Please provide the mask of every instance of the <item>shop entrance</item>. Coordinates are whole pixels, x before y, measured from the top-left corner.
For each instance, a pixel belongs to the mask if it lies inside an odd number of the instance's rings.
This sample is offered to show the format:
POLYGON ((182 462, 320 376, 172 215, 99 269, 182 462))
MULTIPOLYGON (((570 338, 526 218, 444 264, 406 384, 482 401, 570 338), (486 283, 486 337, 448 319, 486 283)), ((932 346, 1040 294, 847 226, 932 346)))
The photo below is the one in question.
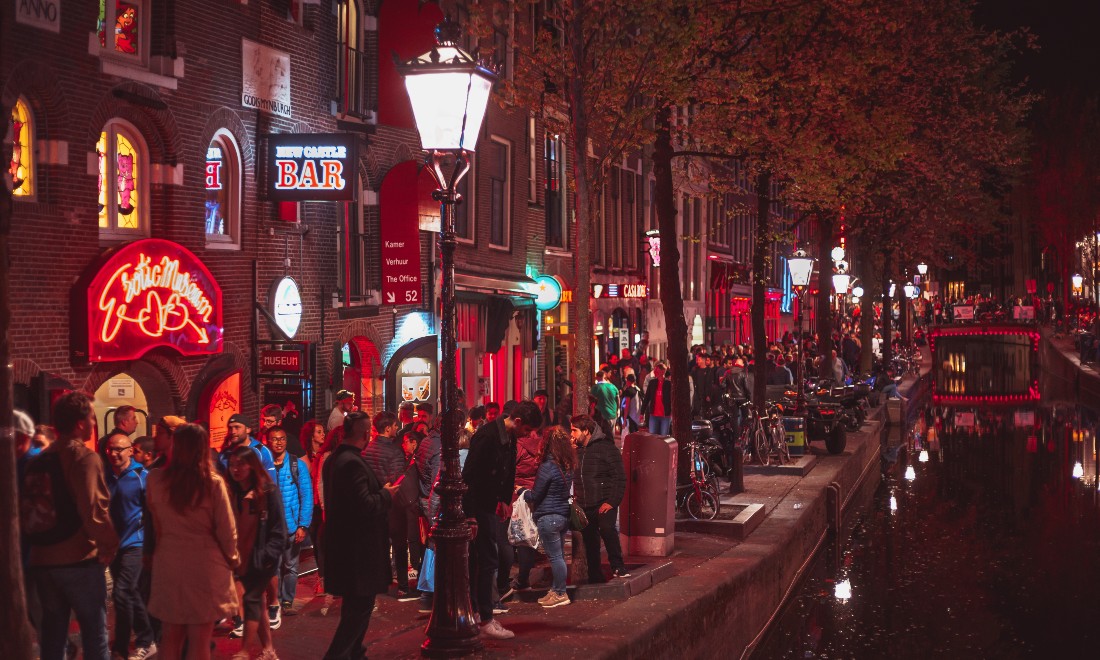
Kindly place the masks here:
POLYGON ((384 399, 383 373, 379 352, 373 341, 357 335, 343 345, 340 352, 341 376, 341 389, 345 389, 355 394, 356 402, 360 410, 372 416, 383 409, 384 399))
POLYGON ((153 422, 166 415, 175 415, 180 413, 170 393, 169 385, 161 374, 152 366, 140 361, 131 364, 126 371, 117 373, 105 379, 94 393, 94 408, 97 425, 96 438, 114 428, 114 415, 118 408, 125 405, 132 406, 137 409, 138 419, 138 427, 133 436, 152 435, 153 422))

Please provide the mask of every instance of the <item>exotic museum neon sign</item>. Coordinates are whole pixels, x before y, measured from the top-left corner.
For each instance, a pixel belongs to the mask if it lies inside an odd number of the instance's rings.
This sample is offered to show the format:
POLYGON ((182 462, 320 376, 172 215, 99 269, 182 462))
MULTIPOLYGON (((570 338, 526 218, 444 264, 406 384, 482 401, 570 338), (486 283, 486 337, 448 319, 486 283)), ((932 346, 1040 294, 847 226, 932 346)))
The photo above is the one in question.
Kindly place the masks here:
POLYGON ((96 272, 87 289, 88 357, 90 361, 102 361, 134 359, 159 346, 171 347, 183 355, 200 355, 220 352, 222 339, 221 291, 208 269, 187 249, 175 243, 158 239, 145 239, 123 246, 109 256, 96 272))

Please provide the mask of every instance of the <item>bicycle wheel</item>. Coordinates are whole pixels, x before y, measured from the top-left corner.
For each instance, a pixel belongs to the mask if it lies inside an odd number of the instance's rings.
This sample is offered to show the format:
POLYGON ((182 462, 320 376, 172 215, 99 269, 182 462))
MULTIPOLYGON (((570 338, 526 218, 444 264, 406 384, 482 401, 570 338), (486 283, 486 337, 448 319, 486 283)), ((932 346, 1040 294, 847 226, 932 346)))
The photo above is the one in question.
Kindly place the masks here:
POLYGON ((765 432, 763 428, 758 426, 755 431, 754 436, 754 451, 759 462, 762 466, 766 466, 770 464, 770 457, 769 442, 765 436, 765 432))
POLYGON ((720 509, 719 501, 710 493, 705 490, 701 489, 697 492, 692 492, 688 495, 686 506, 689 515, 696 520, 712 520, 717 517, 720 509))
POLYGON ((780 423, 773 429, 775 446, 779 464, 785 464, 791 462, 790 452, 786 442, 786 435, 785 430, 780 423))

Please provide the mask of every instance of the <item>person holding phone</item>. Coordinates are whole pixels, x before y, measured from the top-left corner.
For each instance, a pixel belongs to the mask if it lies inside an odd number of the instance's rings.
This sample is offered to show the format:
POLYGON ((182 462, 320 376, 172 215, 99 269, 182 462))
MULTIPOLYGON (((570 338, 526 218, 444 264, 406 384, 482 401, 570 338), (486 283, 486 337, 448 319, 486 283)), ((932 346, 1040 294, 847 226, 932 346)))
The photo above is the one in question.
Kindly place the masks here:
MULTIPOLYGON (((399 422, 397 417, 393 412, 383 411, 373 416, 372 425, 377 435, 367 446, 362 456, 381 482, 396 485, 409 467, 402 441, 398 436, 399 422)), ((389 534, 397 581, 396 598, 402 602, 418 598, 418 594, 413 594, 409 587, 410 545, 406 511, 407 507, 401 498, 395 498, 389 510, 389 534)), ((418 554, 413 546, 413 559, 418 554)), ((419 546, 418 537, 414 545, 419 546)))

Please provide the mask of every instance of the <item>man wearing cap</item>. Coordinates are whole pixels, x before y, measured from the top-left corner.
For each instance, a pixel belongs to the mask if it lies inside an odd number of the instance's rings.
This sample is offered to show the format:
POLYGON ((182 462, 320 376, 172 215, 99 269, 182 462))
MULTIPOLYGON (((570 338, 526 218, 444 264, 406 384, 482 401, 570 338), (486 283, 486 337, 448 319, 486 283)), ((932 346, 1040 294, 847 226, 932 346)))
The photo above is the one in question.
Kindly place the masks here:
POLYGON ((251 435, 251 425, 247 418, 240 412, 230 417, 228 424, 228 433, 223 449, 218 455, 217 464, 222 475, 228 474, 229 457, 236 448, 243 445, 251 447, 258 455, 263 466, 274 483, 278 483, 275 471, 273 457, 269 449, 263 445, 251 435))
POLYGON ((349 413, 356 410, 355 399, 355 395, 347 389, 341 389, 336 393, 335 398, 336 403, 328 419, 326 427, 329 432, 343 425, 345 416, 349 413))
POLYGON ((535 391, 532 399, 539 409, 542 419, 542 423, 538 430, 543 430, 549 427, 559 425, 558 415, 556 411, 548 408, 548 392, 544 389, 539 389, 535 391))

